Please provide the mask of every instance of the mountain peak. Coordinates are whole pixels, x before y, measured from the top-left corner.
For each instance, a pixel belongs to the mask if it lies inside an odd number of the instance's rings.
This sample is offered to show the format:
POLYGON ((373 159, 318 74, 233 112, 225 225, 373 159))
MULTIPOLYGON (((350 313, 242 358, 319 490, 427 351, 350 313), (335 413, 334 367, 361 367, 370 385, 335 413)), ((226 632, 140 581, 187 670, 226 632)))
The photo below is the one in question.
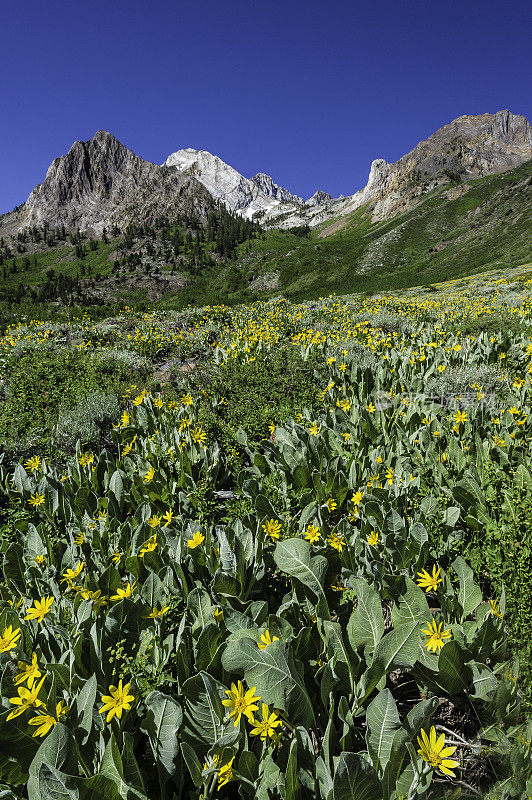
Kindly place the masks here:
POLYGON ((24 207, 25 224, 39 224, 45 220, 54 227, 89 229, 100 235, 104 227, 115 223, 126 226, 132 219, 152 221, 158 216, 174 214, 189 210, 204 213, 212 204, 212 199, 201 185, 191 177, 168 171, 155 164, 145 161, 128 149, 111 133, 99 129, 89 141, 76 141, 66 155, 55 159, 49 167, 44 181, 32 191, 24 207))
POLYGON ((224 203, 229 210, 235 211, 248 218, 258 213, 262 214, 271 212, 284 204, 291 204, 291 208, 303 202, 301 199, 274 183, 272 178, 264 173, 260 173, 249 179, 227 164, 223 160, 207 151, 184 148, 173 153, 164 161, 164 166, 175 167, 185 174, 193 175, 198 181, 204 185, 214 198, 224 203))

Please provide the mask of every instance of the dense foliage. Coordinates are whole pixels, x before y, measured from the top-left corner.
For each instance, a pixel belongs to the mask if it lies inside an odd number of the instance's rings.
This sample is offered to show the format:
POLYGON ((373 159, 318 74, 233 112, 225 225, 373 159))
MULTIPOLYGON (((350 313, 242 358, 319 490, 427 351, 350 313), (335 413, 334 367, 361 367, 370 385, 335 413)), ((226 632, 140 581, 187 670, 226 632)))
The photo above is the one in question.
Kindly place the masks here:
MULTIPOLYGON (((518 658, 528 595, 519 591, 529 563, 526 539, 532 470, 530 447, 532 355, 529 284, 494 284, 486 294, 464 290, 446 295, 325 301, 295 307, 283 301, 234 310, 218 307, 190 313, 186 319, 148 317, 73 326, 89 352, 118 341, 138 358, 174 353, 183 367, 199 362, 162 391, 130 391, 111 431, 109 447, 98 450, 78 441, 75 455, 57 466, 35 452, 18 465, 1 467, 0 479, 11 516, 2 541, 0 601, 0 778, 8 798, 222 798, 372 800, 443 796, 526 797, 532 793, 531 727, 522 708, 518 658), (272 384, 291 397, 305 374, 312 389, 300 410, 267 397, 267 364, 272 384), (512 319, 515 325, 463 333, 461 324, 488 315, 512 319), (259 422, 241 402, 237 415, 226 409, 254 373, 248 405, 263 409, 259 422), (210 367, 194 378, 207 351, 210 367), (510 564, 504 553, 512 542, 510 564)), ((49 325, 12 328, 1 346, 14 347, 49 330, 49 325)))

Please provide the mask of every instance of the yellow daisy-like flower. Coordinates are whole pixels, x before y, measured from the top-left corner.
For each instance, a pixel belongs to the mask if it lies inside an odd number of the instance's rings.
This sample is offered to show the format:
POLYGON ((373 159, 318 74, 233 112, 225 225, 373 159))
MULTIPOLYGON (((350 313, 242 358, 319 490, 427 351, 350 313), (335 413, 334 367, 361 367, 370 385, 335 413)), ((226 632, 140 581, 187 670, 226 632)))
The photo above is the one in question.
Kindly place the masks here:
POLYGON ((51 728, 55 726, 60 717, 65 714, 67 709, 64 705, 63 701, 59 701, 56 706, 56 718, 47 712, 36 716, 28 720, 28 724, 34 726, 38 726, 36 731, 31 735, 34 737, 43 737, 47 735, 51 728))
POLYGON ((5 628, 4 628, 0 637, 0 653, 8 652, 17 647, 21 634, 21 628, 14 629, 11 625, 5 628))
POLYGON ((318 527, 312 523, 309 523, 305 531, 305 538, 312 544, 316 543, 321 537, 320 531, 318 527))
POLYGON ((168 509, 166 513, 162 515, 162 517, 165 521, 166 525, 170 525, 171 522, 173 517, 173 513, 172 509, 168 509))
POLYGON ((31 456, 25 463, 25 468, 32 473, 41 469, 41 458, 38 456, 31 456))
POLYGON ((35 563, 36 565, 41 566, 45 563, 45 559, 46 560, 44 555, 38 555, 32 559, 35 563))
POLYGON ((326 507, 329 512, 330 513, 336 509, 338 505, 336 501, 332 498, 329 498, 326 503, 326 507))
POLYGON ((150 467, 144 477, 144 483, 148 483, 152 480, 155 475, 155 471, 154 467, 150 467))
POLYGON ((278 735, 276 728, 283 725, 281 720, 280 720, 275 712, 270 713, 268 705, 262 702, 262 720, 254 719, 252 723, 254 726, 249 733, 253 736, 259 736, 264 741, 269 737, 272 739, 276 739, 278 735))
POLYGON ((79 533, 74 539, 76 545, 80 546, 84 543, 86 536, 87 535, 83 532, 79 533))
POLYGON ((188 393, 184 395, 183 395, 181 399, 181 403, 185 406, 189 406, 193 404, 193 397, 188 393))
POLYGON ((131 451, 134 445, 137 438, 137 435, 135 435, 132 440, 131 442, 124 446, 122 453, 123 456, 128 455, 131 451))
POLYGON ((143 544, 139 552, 139 557, 144 557, 147 553, 152 552, 157 548, 157 534, 153 534, 153 536, 143 544))
POLYGON ((90 600, 93 604, 94 610, 100 610, 103 606, 107 605, 108 601, 107 597, 101 594, 101 590, 96 590, 94 591, 82 589, 79 592, 80 596, 85 600, 90 600))
POLYGON ((218 789, 222 788, 225 785, 234 777, 234 772, 232 768, 232 765, 235 757, 233 757, 227 764, 221 767, 218 773, 218 789))
POLYGON ((93 453, 85 452, 78 458, 78 462, 80 466, 86 466, 91 464, 94 460, 94 455, 93 453))
POLYGON ((122 413, 121 418, 121 422, 120 420, 121 427, 125 427, 129 425, 130 421, 130 416, 129 412, 126 410, 122 413))
POLYGON ((196 443, 204 444, 207 439, 207 436, 200 426, 198 426, 192 431, 191 436, 192 440, 196 443))
POLYGON ((161 516, 156 515, 152 515, 147 521, 149 526, 152 528, 156 528, 160 526, 162 518, 161 516))
POLYGON ((146 619, 150 619, 159 620, 166 614, 170 607, 164 604, 160 609, 153 607, 150 613, 145 616, 146 619))
POLYGON ((35 507, 37 507, 43 504, 45 500, 45 495, 38 492, 34 493, 36 494, 31 495, 29 499, 28 500, 29 504, 35 507))
POLYGON ((67 583, 71 585, 74 580, 79 576, 83 569, 84 565, 81 560, 74 569, 67 569, 62 575, 61 583, 67 583))
POLYGON ((377 531, 372 530, 370 534, 368 535, 367 540, 367 541, 370 546, 374 546, 378 543, 379 535, 377 531))
POLYGON ((143 391, 142 391, 140 395, 133 399, 133 403, 136 407, 137 406, 141 405, 145 398, 147 394, 145 390, 143 391))
POLYGON ((132 585, 129 581, 124 589, 118 588, 116 593, 109 598, 113 601, 117 601, 122 599, 131 597, 134 590, 136 586, 136 581, 134 581, 132 585))
POLYGON ((358 506, 363 498, 364 497, 363 492, 359 491, 358 491, 353 494, 351 498, 351 502, 355 505, 358 506))
POLYGON ((319 434, 319 425, 315 421, 308 430, 308 431, 311 435, 316 436, 319 434))
POLYGON ((431 620, 433 621, 427 622, 428 628, 421 631, 423 633, 428 637, 424 645, 429 651, 440 652, 447 640, 452 639, 452 633, 448 630, 442 630, 443 626, 443 622, 437 624, 435 620, 431 620))
POLYGON ((110 722, 115 715, 120 720, 123 712, 131 709, 131 703, 134 701, 135 697, 129 693, 130 683, 123 684, 122 678, 117 686, 110 685, 109 690, 109 695, 102 697, 103 704, 98 713, 107 713, 106 722, 110 722))
POLYGON ((346 544, 344 539, 336 534, 337 533, 332 533, 327 539, 327 544, 334 549, 341 553, 346 544))
POLYGON ((432 571, 432 575, 424 569, 417 573, 418 577, 417 582, 418 586, 425 589, 426 593, 437 590, 438 584, 442 582, 444 579, 439 577, 441 570, 434 565, 432 571))
POLYGON ((246 692, 240 679, 237 686, 232 682, 230 690, 226 690, 227 699, 222 700, 222 704, 230 709, 229 717, 234 719, 234 726, 237 727, 240 721, 242 715, 246 716, 249 722, 253 724, 253 713, 258 710, 257 702, 261 699, 260 696, 255 697, 255 691, 256 687, 249 688, 246 692))
POLYGON ((114 565, 118 565, 122 557, 121 553, 117 551, 115 551, 112 555, 111 560, 116 564, 114 565))
POLYGON ((269 630, 266 630, 264 634, 261 635, 261 642, 258 643, 258 648, 262 650, 267 648, 271 644, 276 641, 279 641, 279 637, 274 636, 272 640, 269 630))
POLYGON ((279 539, 282 526, 278 520, 271 519, 262 525, 262 529, 265 533, 273 541, 279 539))
POLYGON ((14 676, 13 681, 16 686, 20 685, 26 682, 29 689, 31 689, 37 678, 41 677, 42 674, 37 663, 37 654, 33 652, 31 661, 29 664, 23 661, 18 661, 17 664, 19 670, 20 670, 19 674, 14 676))
POLYGON ((218 606, 217 605, 214 609, 213 613, 215 620, 217 624, 220 624, 223 619, 223 610, 218 606))
POLYGON ((10 698, 9 701, 12 705, 19 706, 13 710, 7 715, 6 722, 19 716, 32 707, 38 707, 42 705, 42 701, 38 697, 46 676, 44 676, 38 684, 34 685, 31 689, 21 686, 18 689, 18 697, 10 698))
POLYGON ((52 604, 54 603, 54 598, 51 596, 47 596, 35 601, 34 602, 34 607, 30 607, 24 619, 26 620, 31 619, 37 620, 38 622, 42 622, 46 614, 50 612, 52 604))
POLYGON ((194 549, 201 545, 205 539, 205 535, 204 537, 198 529, 193 535, 191 539, 187 540, 186 544, 189 549, 194 549))
POLYGON ((445 747, 445 736, 443 733, 438 737, 434 726, 431 726, 429 736, 422 728, 420 737, 417 737, 420 747, 418 752, 422 759, 445 775, 455 778, 455 774, 452 770, 459 766, 459 762, 449 758, 456 750, 456 746, 445 747))
POLYGON ((500 619, 502 619, 503 618, 498 606, 498 604, 496 600, 490 599, 490 610, 493 615, 500 619))

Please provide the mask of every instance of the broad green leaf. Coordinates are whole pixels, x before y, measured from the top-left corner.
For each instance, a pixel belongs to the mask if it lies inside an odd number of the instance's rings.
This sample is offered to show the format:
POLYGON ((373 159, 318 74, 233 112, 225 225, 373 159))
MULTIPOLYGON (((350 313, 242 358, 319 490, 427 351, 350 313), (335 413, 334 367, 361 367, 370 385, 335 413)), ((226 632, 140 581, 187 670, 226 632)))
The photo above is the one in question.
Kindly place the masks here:
MULTIPOLYGON (((97 683, 96 676, 93 674, 84 684, 75 701, 75 706, 78 717, 78 721, 77 728, 86 734, 90 734, 93 722, 93 711, 97 693, 97 683)), ((87 740, 85 736, 83 743, 87 740)))
POLYGON ((309 588, 317 600, 316 608, 318 615, 325 619, 329 619, 330 615, 323 584, 325 574, 328 564, 327 559, 322 556, 312 556, 310 543, 300 538, 291 538, 277 543, 274 555, 274 559, 279 569, 300 581, 305 586, 309 588))
MULTIPOLYGON (((72 774, 76 773, 78 764, 76 744, 72 732, 60 722, 55 725, 46 738, 40 745, 30 766, 30 777, 28 783, 28 792, 29 800, 40 800, 40 771, 41 765, 46 763, 47 767, 72 774)), ((56 786, 54 792, 60 791, 61 781, 51 774, 49 778, 50 789, 45 791, 52 791, 52 785, 56 786)), ((42 778, 45 782, 49 779, 42 778)), ((71 797, 67 793, 66 797, 71 797)))
POLYGON ((469 615, 479 606, 482 601, 482 593, 480 589, 474 581, 473 571, 466 563, 462 557, 459 557, 453 562, 452 566, 459 579, 459 593, 458 598, 463 611, 463 618, 469 615))
POLYGON ((380 598, 376 590, 361 578, 351 578, 349 583, 355 590, 357 601, 357 607, 349 620, 347 627, 347 633, 351 646, 355 649, 361 646, 369 645, 371 651, 375 649, 384 632, 384 620, 380 598))
POLYGON ((471 670, 464 662, 464 653, 456 642, 451 640, 446 643, 440 652, 438 661, 439 673, 437 680, 445 689, 449 694, 454 695, 467 688, 471 680, 471 670))
POLYGON ((407 745, 413 742, 417 744, 416 738, 420 732, 422 727, 428 730, 430 721, 438 706, 438 698, 432 698, 416 704, 403 721, 403 725, 398 728, 394 736, 388 762, 385 768, 383 778, 383 792, 384 800, 388 799, 395 791, 399 777, 403 771, 408 769, 410 765, 407 756, 407 745), (403 766, 406 758, 407 764, 403 766))
POLYGON ((226 699, 225 687, 204 671, 184 682, 182 689, 184 701, 184 715, 181 733, 183 738, 202 758, 222 734, 223 728, 222 720, 225 714, 225 708, 222 704, 222 699, 226 699))
POLYGON ((403 624, 414 622, 419 623, 425 623, 431 619, 431 615, 425 593, 419 588, 411 578, 405 577, 406 589, 406 593, 400 597, 398 606, 393 605, 391 618, 393 626, 396 628, 403 624))
POLYGON ((172 698, 159 691, 152 691, 145 700, 146 714, 141 723, 141 729, 148 737, 156 763, 162 765, 170 776, 174 775, 176 767, 175 760, 179 751, 177 732, 181 725, 183 718, 183 713, 180 705, 172 698))
MULTIPOLYGON (((37 782, 37 794, 34 796, 40 800, 79 800, 80 795, 77 787, 75 778, 65 774, 49 765, 45 762, 41 762, 36 780, 37 782)), ((112 800, 120 800, 119 796, 116 789, 115 796, 112 800)))
POLYGON ((291 743, 288 760, 285 772, 285 800, 299 800, 299 796, 300 784, 298 778, 298 774, 297 755, 298 751, 296 738, 294 738, 291 743))
POLYGON ((386 634, 376 647, 372 663, 363 680, 362 685, 365 699, 372 692, 381 678, 399 667, 412 667, 416 662, 420 649, 420 637, 418 629, 418 623, 409 623, 401 626, 386 634))
POLYGON ((291 648, 281 641, 275 642, 262 650, 253 642, 246 638, 236 642, 229 642, 222 658, 223 667, 230 673, 243 672, 248 686, 256 686, 256 694, 260 695, 264 702, 287 712, 291 724, 299 724, 309 727, 314 727, 315 721, 312 703, 307 693, 305 685, 297 669, 291 648))
POLYGON ((382 800, 382 785, 375 770, 360 753, 342 752, 333 779, 333 785, 332 800, 382 800))
POLYGON ((378 694, 368 706, 366 720, 367 725, 366 736, 368 751, 374 767, 379 773, 385 769, 392 747, 393 740, 396 732, 401 726, 400 720, 395 701, 390 691, 386 688, 378 694))
POLYGON ((203 781, 202 776, 202 767, 200 762, 193 747, 186 742, 182 741, 181 744, 181 751, 194 785, 198 787, 202 785, 203 781))
POLYGON ((353 688, 355 678, 356 666, 360 663, 360 659, 350 646, 348 647, 342 635, 342 630, 339 623, 326 620, 323 623, 323 630, 328 644, 337 660, 346 664, 349 672, 351 689, 353 688))

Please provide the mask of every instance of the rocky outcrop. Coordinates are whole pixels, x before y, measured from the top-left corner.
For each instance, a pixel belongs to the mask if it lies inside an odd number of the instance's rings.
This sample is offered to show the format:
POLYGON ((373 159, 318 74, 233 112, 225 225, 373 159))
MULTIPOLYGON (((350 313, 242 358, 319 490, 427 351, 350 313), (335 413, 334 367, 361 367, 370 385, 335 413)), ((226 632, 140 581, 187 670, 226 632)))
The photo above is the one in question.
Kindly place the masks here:
POLYGON ((287 190, 277 185, 272 178, 264 173, 258 173, 250 179, 266 196, 275 199, 282 203, 303 204, 303 200, 301 197, 294 195, 287 190))
POLYGON ((108 132, 99 131, 88 142, 76 141, 65 156, 55 159, 50 166, 44 181, 33 190, 20 213, 20 226, 46 223, 53 227, 64 226, 68 229, 92 230, 96 234, 101 234, 103 228, 115 224, 122 227, 131 221, 152 222, 160 215, 171 217, 175 214, 186 213, 204 214, 213 204, 212 198, 202 185, 192 177, 183 175, 177 171, 145 161, 130 151, 108 132))
POLYGON ((257 214, 261 217, 267 217, 273 213, 283 213, 296 210, 303 200, 274 183, 271 177, 263 173, 259 173, 249 180, 219 158, 206 151, 200 151, 189 148, 173 152, 164 162, 165 166, 176 167, 182 174, 194 176, 211 193, 214 198, 224 203, 229 210, 237 212, 248 219, 257 214))
MULTIPOLYGON (((504 110, 496 113, 460 117, 441 128, 397 161, 390 164, 383 159, 377 159, 372 162, 368 180, 364 188, 349 197, 342 197, 328 202, 326 208, 318 204, 305 203, 305 208, 283 218, 279 223, 283 228, 305 223, 314 226, 333 218, 346 215, 366 204, 370 205, 374 219, 387 219, 414 206, 429 191, 444 183, 458 184, 462 181, 497 173, 519 166, 532 158, 532 128, 525 117, 504 110)), ((275 216, 270 215, 270 224, 276 224, 275 216)))
POLYGON ((363 191, 375 201, 374 216, 378 218, 389 217, 405 206, 411 206, 425 192, 443 183, 456 182, 502 172, 520 165, 532 158, 532 128, 525 117, 504 110, 492 115, 462 116, 441 128, 396 162, 389 165, 383 161, 373 162, 368 183, 363 191), (374 174, 373 167, 378 164, 374 174))
POLYGON ((314 195, 305 202, 305 206, 309 207, 313 207, 318 206, 332 199, 331 195, 321 190, 317 190, 314 195))

